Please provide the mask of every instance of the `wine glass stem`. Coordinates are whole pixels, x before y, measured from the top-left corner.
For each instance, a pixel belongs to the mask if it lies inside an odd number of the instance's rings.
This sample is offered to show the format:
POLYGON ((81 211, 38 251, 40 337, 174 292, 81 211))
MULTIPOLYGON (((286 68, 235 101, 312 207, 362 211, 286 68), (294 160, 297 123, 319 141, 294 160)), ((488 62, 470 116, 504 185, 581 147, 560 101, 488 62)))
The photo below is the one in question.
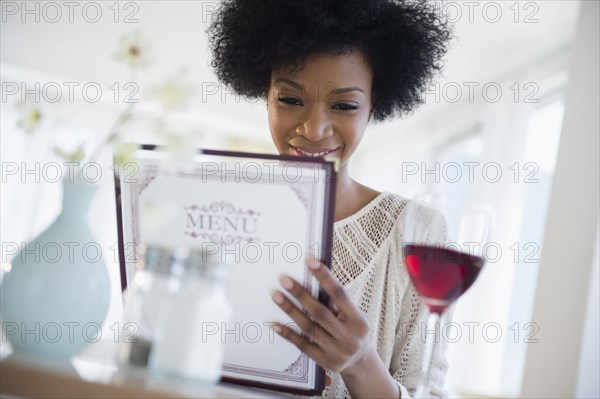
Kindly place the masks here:
POLYGON ((415 398, 429 398, 430 394, 429 385, 430 369, 432 361, 434 345, 439 340, 439 332, 435 325, 439 322, 440 316, 437 312, 430 312, 428 317, 425 338, 425 349, 422 360, 421 375, 420 382, 415 393, 415 398), (432 330, 434 333, 432 338, 430 333, 432 330))

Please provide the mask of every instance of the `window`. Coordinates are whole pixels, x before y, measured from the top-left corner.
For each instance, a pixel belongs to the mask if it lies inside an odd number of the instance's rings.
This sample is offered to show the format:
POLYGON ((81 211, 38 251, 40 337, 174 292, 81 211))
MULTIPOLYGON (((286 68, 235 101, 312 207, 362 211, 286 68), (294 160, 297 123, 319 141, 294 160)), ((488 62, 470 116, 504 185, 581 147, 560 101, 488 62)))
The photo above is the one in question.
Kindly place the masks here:
MULTIPOLYGON (((457 327, 446 331, 450 342, 448 356, 451 367, 448 376, 448 387, 454 395, 486 395, 500 397, 519 397, 527 346, 536 342, 537 326, 530 322, 533 306, 547 211, 562 122, 564 106, 562 96, 551 96, 540 102, 528 112, 522 138, 505 147, 522 146, 513 156, 508 149, 498 160, 507 181, 503 184, 491 184, 485 181, 478 185, 460 183, 448 185, 449 189, 464 197, 475 194, 485 197, 496 209, 496 233, 487 255, 489 260, 475 285, 459 301, 453 320, 457 327), (461 339, 454 339, 458 330, 461 339), (474 364, 483 366, 475 369, 474 364)), ((462 136, 437 148, 434 159, 441 163, 448 162, 481 161, 484 135, 476 133, 462 136)))

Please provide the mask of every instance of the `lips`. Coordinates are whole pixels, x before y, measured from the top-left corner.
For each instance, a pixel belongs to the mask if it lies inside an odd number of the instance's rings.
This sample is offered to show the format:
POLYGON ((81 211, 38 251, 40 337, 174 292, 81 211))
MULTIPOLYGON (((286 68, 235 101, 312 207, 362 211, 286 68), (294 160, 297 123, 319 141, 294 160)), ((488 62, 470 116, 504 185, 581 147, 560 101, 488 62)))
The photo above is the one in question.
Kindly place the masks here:
POLYGON ((313 147, 305 146, 301 146, 297 147, 292 145, 290 145, 296 155, 312 157, 323 157, 331 155, 337 151, 339 147, 333 148, 313 147))

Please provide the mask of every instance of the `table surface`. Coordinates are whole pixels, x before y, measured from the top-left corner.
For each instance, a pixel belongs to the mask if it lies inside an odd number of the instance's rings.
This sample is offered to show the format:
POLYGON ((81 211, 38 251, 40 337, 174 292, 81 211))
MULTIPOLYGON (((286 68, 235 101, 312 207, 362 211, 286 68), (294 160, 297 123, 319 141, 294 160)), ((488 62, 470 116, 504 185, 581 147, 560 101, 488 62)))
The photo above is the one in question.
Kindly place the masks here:
POLYGON ((284 393, 248 388, 226 383, 210 384, 187 379, 154 375, 144 370, 129 368, 119 368, 108 354, 112 353, 110 343, 99 342, 89 346, 83 353, 69 360, 64 361, 27 354, 13 353, 4 345, 0 351, 0 396, 31 398, 47 398, 51 397, 70 398, 92 398, 107 397, 130 398, 268 398, 295 397, 284 393))

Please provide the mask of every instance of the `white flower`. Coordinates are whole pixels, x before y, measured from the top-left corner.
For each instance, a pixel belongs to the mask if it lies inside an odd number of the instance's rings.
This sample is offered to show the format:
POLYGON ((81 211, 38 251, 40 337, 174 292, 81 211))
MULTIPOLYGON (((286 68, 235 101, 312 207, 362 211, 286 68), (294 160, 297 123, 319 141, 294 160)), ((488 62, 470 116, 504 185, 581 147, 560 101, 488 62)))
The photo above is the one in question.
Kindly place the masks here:
POLYGON ((135 153, 138 150, 139 146, 137 143, 129 143, 117 141, 113 145, 113 149, 114 161, 119 164, 124 165, 128 163, 133 161, 135 153))
POLYGON ((123 61, 133 68, 140 68, 151 64, 151 47, 150 43, 138 29, 122 37, 118 48, 114 55, 117 60, 123 61))
POLYGON ((43 116, 42 110, 37 104, 33 104, 29 102, 23 103, 17 103, 16 108, 19 114, 19 118, 17 122, 17 126, 22 129, 28 134, 32 133, 38 129, 41 123, 43 116))
POLYGON ((167 112, 176 110, 180 111, 184 111, 189 104, 191 99, 195 93, 196 89, 190 80, 186 70, 182 70, 178 73, 169 77, 162 83, 151 88, 149 93, 150 97, 156 99, 167 112))
POLYGON ((196 128, 179 123, 175 120, 173 115, 165 115, 158 126, 155 132, 155 139, 162 143, 164 150, 167 155, 162 164, 162 168, 170 173, 183 168, 184 169, 191 167, 197 154, 197 150, 204 137, 203 133, 196 128))
POLYGON ((80 162, 85 156, 84 146, 82 144, 72 151, 66 151, 58 147, 54 147, 53 150, 54 154, 58 156, 62 159, 67 162, 80 162))
POLYGON ((190 133, 183 133, 170 129, 165 132, 164 136, 166 151, 168 154, 168 158, 165 163, 166 169, 175 168, 173 169, 183 168, 191 164, 196 154, 196 149, 197 149, 195 137, 190 133))

